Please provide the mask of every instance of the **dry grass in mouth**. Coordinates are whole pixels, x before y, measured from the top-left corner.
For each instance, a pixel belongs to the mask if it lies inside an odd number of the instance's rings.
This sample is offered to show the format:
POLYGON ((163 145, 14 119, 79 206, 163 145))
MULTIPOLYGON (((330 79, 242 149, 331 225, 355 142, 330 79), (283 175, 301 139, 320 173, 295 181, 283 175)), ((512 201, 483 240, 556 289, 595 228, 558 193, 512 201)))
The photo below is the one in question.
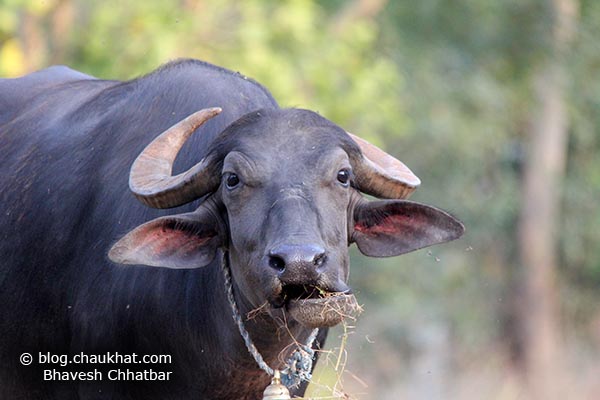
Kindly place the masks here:
POLYGON ((282 289, 283 299, 286 304, 291 301, 299 300, 312 299, 318 299, 326 297, 330 295, 335 295, 336 293, 332 293, 325 290, 317 286, 309 285, 285 285, 282 289))
POLYGON ((328 313, 332 312, 337 314, 343 318, 343 321, 349 320, 356 321, 357 317, 364 311, 362 307, 355 300, 350 304, 346 302, 342 303, 338 301, 340 296, 348 296, 342 292, 334 292, 332 293, 326 293, 322 298, 326 300, 320 304, 323 308, 320 315, 324 316, 328 313))
POLYGON ((305 299, 301 299, 290 302, 288 309, 291 316, 305 326, 313 328, 320 327, 332 327, 337 325, 346 319, 355 320, 357 315, 362 311, 361 307, 358 305, 354 296, 343 293, 324 297, 305 299))
MULTIPOLYGON (((352 320, 356 320, 356 317, 361 314, 363 310, 361 306, 356 302, 349 307, 344 307, 347 309, 342 309, 341 305, 336 303, 340 296, 345 296, 349 293, 341 292, 330 292, 318 287, 312 287, 312 293, 305 289, 307 296, 303 296, 296 299, 289 299, 290 301, 305 300, 314 299, 312 300, 327 299, 331 299, 331 301, 325 301, 321 303, 323 307, 321 316, 323 316, 330 311, 338 314, 345 319, 348 318, 352 320), (318 293, 317 297, 313 296, 318 293)), ((259 315, 268 312, 269 303, 266 301, 258 307, 248 312, 246 316, 247 321, 254 319, 259 315)))

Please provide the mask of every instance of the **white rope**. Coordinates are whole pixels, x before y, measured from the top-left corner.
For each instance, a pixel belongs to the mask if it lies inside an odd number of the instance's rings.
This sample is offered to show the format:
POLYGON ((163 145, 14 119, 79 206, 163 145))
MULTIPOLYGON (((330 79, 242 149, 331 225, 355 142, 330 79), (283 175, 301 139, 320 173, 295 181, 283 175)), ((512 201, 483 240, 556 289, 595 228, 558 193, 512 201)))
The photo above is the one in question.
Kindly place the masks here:
MULTIPOLYGON (((302 345, 292 353, 291 357, 287 360, 285 369, 281 371, 282 377, 282 383, 289 387, 297 387, 304 381, 309 381, 311 378, 312 365, 314 357, 313 345, 319 330, 316 327, 310 334, 306 345, 302 345)), ((221 264, 225 279, 225 286, 226 294, 232 310, 232 316, 235 322, 249 352, 253 357, 259 367, 269 375, 274 376, 275 372, 265 361, 252 341, 248 332, 244 326, 242 318, 234 298, 232 280, 229 265, 228 251, 223 251, 223 259, 221 264)))

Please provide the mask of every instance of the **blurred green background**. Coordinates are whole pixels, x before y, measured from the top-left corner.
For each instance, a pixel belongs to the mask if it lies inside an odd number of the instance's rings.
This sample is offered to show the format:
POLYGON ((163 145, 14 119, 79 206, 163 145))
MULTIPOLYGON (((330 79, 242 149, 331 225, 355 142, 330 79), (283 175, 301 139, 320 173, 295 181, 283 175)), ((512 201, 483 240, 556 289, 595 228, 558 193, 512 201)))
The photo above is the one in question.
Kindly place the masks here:
POLYGON ((457 242, 390 259, 366 259, 353 249, 351 281, 365 310, 354 327, 334 329, 308 396, 316 398, 403 399, 600 399, 600 128, 600 1, 596 0, 330 0, 248 1, 157 0, 0 0, 0 76, 15 77, 54 64, 63 64, 104 79, 129 79, 147 73, 173 58, 188 57, 202 59, 251 76, 269 88, 282 106, 309 108, 378 145, 406 163, 424 182, 412 199, 447 209, 464 221, 468 234, 457 242))

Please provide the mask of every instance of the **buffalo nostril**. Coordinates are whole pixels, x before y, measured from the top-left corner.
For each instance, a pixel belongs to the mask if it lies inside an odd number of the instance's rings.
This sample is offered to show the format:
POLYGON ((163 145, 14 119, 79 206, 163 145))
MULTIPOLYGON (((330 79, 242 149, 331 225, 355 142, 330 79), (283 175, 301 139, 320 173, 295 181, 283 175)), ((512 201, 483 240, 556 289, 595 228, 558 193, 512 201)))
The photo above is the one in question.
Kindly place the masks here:
POLYGON ((281 273, 288 270, 288 274, 296 274, 309 273, 309 271, 317 271, 325 263, 326 259, 325 251, 322 247, 314 245, 291 245, 283 244, 271 250, 268 255, 268 262, 270 267, 281 273))
POLYGON ((314 259, 313 260, 313 264, 317 267, 318 267, 322 266, 325 261, 326 257, 324 253, 322 253, 317 255, 316 255, 314 259))
POLYGON ((274 255, 270 255, 269 258, 269 266, 274 269, 278 271, 283 271, 285 268, 285 261, 280 256, 274 255))

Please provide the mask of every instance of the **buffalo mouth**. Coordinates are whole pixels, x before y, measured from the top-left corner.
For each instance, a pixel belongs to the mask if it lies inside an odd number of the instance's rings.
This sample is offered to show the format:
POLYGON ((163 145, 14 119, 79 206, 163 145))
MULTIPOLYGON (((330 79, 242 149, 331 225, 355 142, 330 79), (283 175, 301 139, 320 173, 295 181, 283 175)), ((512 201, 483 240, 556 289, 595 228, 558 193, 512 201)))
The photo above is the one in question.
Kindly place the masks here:
POLYGON ((331 291, 325 290, 316 286, 306 285, 285 285, 282 289, 279 299, 278 305, 285 308, 288 313, 291 317, 302 325, 311 328, 331 327, 336 325, 348 318, 355 319, 362 310, 357 302, 355 297, 349 289, 344 291, 331 291))

